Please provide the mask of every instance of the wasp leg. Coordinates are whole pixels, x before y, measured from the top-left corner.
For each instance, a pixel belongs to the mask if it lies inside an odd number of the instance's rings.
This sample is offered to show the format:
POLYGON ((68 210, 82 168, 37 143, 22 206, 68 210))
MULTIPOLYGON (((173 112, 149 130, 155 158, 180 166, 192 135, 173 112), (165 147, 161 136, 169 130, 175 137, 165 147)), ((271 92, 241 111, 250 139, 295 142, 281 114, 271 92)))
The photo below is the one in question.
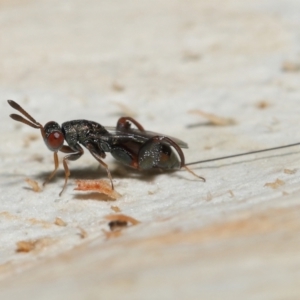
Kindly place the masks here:
POLYGON ((43 185, 44 186, 51 180, 56 173, 59 166, 59 162, 57 152, 54 152, 54 163, 55 167, 51 174, 49 176, 44 182, 43 185))
MULTIPOLYGON (((44 187, 52 178, 53 178, 56 173, 59 166, 59 162, 57 152, 54 152, 54 163, 55 167, 51 174, 49 176, 45 181, 43 184, 44 187)), ((74 153, 74 150, 68 146, 64 145, 59 151, 66 153, 74 153)))
POLYGON ((196 177, 200 179, 204 182, 206 182, 206 179, 204 177, 200 176, 195 173, 189 168, 185 165, 183 167, 190 173, 196 177))
POLYGON ((125 130, 130 128, 131 127, 131 123, 135 125, 140 131, 145 131, 145 130, 141 124, 134 119, 130 117, 122 117, 118 120, 117 125, 117 129, 120 130, 125 130))
POLYGON ((72 148, 68 146, 62 146, 64 147, 60 149, 61 152, 68 153, 72 153, 68 155, 66 155, 63 159, 63 164, 65 172, 65 182, 63 188, 60 193, 59 196, 61 196, 66 187, 68 179, 70 175, 70 172, 67 163, 67 161, 74 161, 80 158, 84 153, 83 149, 82 148, 79 144, 75 144, 77 145, 73 148, 72 148), (78 152, 75 152, 76 151, 78 152))
POLYGON ((111 187, 113 191, 114 189, 114 187, 111 174, 106 163, 103 162, 101 158, 105 158, 105 153, 97 149, 92 143, 89 143, 84 146, 90 151, 90 152, 93 157, 100 163, 100 165, 106 169, 108 177, 109 177, 111 183, 111 187))

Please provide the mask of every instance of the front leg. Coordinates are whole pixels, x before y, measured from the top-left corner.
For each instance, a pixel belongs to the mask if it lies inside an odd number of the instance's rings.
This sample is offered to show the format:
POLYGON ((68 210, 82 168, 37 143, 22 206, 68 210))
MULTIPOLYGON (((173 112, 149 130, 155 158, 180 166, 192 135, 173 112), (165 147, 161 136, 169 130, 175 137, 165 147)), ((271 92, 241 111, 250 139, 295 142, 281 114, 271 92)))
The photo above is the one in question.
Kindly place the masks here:
POLYGON ((64 147, 60 149, 60 151, 66 153, 70 153, 63 158, 63 164, 65 172, 65 182, 63 188, 60 193, 59 196, 61 196, 67 184, 68 179, 70 175, 70 172, 67 163, 67 161, 74 161, 78 159, 82 156, 84 152, 82 148, 79 144, 76 144, 75 147, 72 148, 68 146, 62 146, 64 147))
MULTIPOLYGON (((54 152, 54 163, 55 167, 51 174, 48 177, 43 184, 44 187, 52 178, 53 178, 56 173, 59 166, 59 162, 57 152, 58 151, 54 152)), ((64 145, 59 151, 66 153, 74 153, 74 151, 71 147, 64 145)))
POLYGON ((59 166, 59 162, 57 152, 54 152, 54 163, 55 167, 54 169, 45 181, 44 180, 43 186, 45 186, 53 177, 56 173, 59 166))

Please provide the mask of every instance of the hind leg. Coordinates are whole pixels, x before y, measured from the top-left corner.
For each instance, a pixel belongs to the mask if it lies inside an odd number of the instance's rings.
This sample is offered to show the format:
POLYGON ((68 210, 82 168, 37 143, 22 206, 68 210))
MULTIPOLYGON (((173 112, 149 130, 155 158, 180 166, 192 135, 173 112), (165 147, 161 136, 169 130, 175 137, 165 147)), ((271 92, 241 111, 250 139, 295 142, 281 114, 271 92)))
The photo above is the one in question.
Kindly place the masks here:
POLYGON ((117 125, 117 129, 120 130, 125 130, 130 128, 131 127, 131 123, 135 125, 140 131, 145 131, 145 130, 141 124, 134 119, 130 117, 122 117, 118 120, 117 125))
POLYGON ((95 159, 100 163, 100 165, 106 169, 109 180, 110 179, 112 190, 114 190, 114 187, 112 177, 110 172, 106 163, 102 161, 102 158, 105 158, 105 153, 96 148, 92 143, 89 143, 84 146, 90 151, 90 152, 95 159))

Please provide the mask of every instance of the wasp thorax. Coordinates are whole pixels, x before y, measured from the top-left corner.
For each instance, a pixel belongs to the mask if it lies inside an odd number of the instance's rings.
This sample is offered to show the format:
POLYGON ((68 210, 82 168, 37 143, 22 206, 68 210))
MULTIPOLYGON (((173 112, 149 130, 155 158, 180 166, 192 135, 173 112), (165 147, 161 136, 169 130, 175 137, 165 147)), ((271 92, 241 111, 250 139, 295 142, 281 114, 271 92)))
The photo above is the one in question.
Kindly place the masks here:
POLYGON ((45 136, 44 139, 45 143, 50 151, 57 151, 63 146, 64 140, 64 136, 61 129, 60 125, 58 123, 51 121, 52 122, 48 122, 44 127, 45 136))

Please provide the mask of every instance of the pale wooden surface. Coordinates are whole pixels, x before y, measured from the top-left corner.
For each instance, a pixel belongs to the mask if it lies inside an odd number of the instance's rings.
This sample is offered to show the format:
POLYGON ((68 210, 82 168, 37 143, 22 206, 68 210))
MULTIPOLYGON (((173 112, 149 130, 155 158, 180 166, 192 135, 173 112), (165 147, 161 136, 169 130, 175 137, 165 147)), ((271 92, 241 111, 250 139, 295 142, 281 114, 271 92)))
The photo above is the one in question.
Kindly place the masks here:
POLYGON ((187 162, 300 141, 299 127, 300 71, 300 3, 296 1, 113 1, 2 1, 0 3, 1 40, 0 55, 1 134, 0 269, 0 299, 230 299, 299 299, 300 262, 299 217, 300 200, 299 173, 300 156, 297 147, 273 152, 195 166, 194 170, 208 180, 204 184, 184 171, 154 176, 130 172, 114 163, 109 156, 106 160, 110 167, 116 187, 123 197, 113 203, 74 192, 74 179, 106 177, 105 171, 98 171, 96 162, 86 153, 79 161, 70 164, 71 177, 67 190, 61 198, 57 196, 63 184, 63 172, 40 193, 34 193, 25 182, 25 178, 36 179, 40 184, 53 167, 52 156, 43 144, 37 130, 14 123, 8 116, 12 111, 5 99, 14 99, 22 105, 41 123, 53 120, 60 122, 81 118, 91 119, 105 125, 114 125, 119 116, 130 112, 148 129, 175 136, 188 142, 190 148, 185 151, 187 162), (106 239, 102 229, 108 230, 105 216, 112 213, 111 205, 120 207, 122 213, 142 221, 139 225, 124 230, 119 238, 106 239), (187 112, 196 109, 235 119, 236 125, 218 127, 204 125, 206 120, 187 112), (16 243, 24 241, 39 241, 30 253, 16 253, 16 243), (58 216, 68 224, 64 227, 53 224, 58 216), (264 184, 277 181, 283 183, 275 188, 264 184), (88 236, 82 238, 82 229, 88 236))

